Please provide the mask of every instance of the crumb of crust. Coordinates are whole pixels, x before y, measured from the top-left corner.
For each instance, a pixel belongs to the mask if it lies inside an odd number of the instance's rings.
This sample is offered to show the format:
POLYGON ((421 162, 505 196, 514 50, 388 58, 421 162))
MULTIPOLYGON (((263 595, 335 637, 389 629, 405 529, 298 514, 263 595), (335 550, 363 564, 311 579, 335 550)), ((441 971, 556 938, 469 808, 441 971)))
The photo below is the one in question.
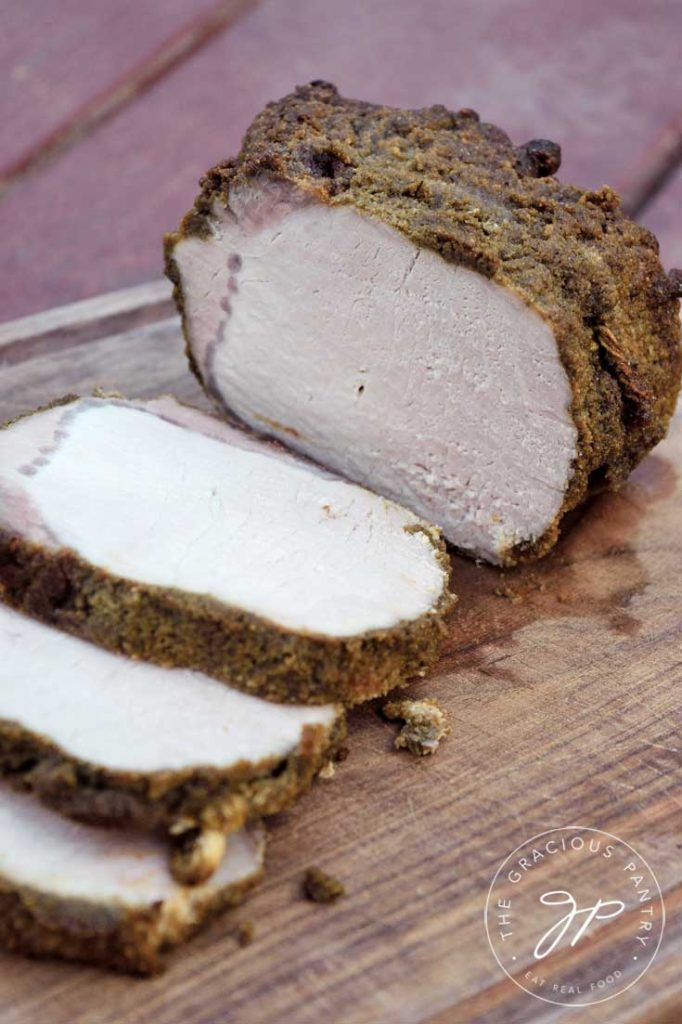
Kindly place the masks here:
POLYGON ((225 833, 218 830, 194 828, 173 836, 171 855, 171 871, 176 880, 187 885, 197 885, 207 880, 214 872, 221 862, 225 853, 227 839, 225 833))
POLYGON ((500 584, 493 589, 493 594, 497 597, 509 600, 513 604, 520 604, 531 598, 534 593, 547 591, 546 583, 536 572, 528 572, 521 576, 516 576, 515 581, 516 585, 512 586, 507 583, 505 576, 500 576, 500 584))
POLYGON ((450 730, 446 714, 436 700, 431 698, 413 699, 407 698, 386 703, 382 709, 384 716, 390 720, 403 720, 404 724, 395 740, 396 749, 405 748, 415 755, 420 756, 430 755, 436 752, 442 739, 449 734, 450 730))
POLYGON ((345 895, 345 888, 342 882, 314 866, 306 870, 303 880, 303 888, 306 898, 314 902, 323 903, 330 903, 345 895))
POLYGON ((333 779, 336 773, 335 765, 333 761, 329 759, 323 766, 318 773, 320 778, 324 780, 329 780, 333 779))
POLYGON ((244 921, 237 926, 236 933, 236 937, 238 945, 243 948, 251 944, 253 941, 255 933, 255 927, 251 921, 244 921))

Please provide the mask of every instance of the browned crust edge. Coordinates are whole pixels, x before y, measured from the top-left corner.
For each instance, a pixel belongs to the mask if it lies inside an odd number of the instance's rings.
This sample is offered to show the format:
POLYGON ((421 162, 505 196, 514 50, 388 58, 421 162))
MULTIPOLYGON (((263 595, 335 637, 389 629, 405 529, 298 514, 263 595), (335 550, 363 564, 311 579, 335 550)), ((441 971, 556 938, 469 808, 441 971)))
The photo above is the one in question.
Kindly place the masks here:
POLYGON ((53 957, 106 967, 127 973, 146 975, 158 973, 164 969, 164 953, 193 936, 219 912, 240 903, 263 876, 263 866, 242 880, 201 896, 195 890, 187 889, 190 905, 181 911, 163 904, 137 909, 103 906, 83 900, 56 897, 22 886, 14 886, 11 881, 0 877, 0 946, 9 951, 37 957, 53 957))
POLYGON ((315 81, 265 108, 248 130, 239 157, 213 167, 202 180, 200 194, 178 230, 165 237, 165 266, 182 319, 190 366, 202 385, 207 386, 191 353, 179 273, 172 253, 177 242, 188 235, 206 236, 214 203, 228 204, 230 189, 258 175, 291 184, 325 204, 349 204, 406 234, 414 243, 431 248, 451 262, 463 263, 513 291, 547 321, 553 331, 573 393, 572 415, 579 435, 572 475, 561 509, 543 535, 505 552, 504 565, 545 554, 557 541, 564 516, 598 490, 617 489, 637 463, 665 436, 679 390, 682 358, 679 340, 679 283, 661 268, 655 236, 623 215, 618 195, 607 186, 595 192, 565 185, 550 175, 559 167, 560 151, 555 144, 540 140, 515 148, 501 128, 480 122, 475 111, 450 112, 440 105, 411 112, 344 99, 330 83, 315 81))
POLYGON ((201 671, 243 691, 276 701, 303 703, 356 703, 385 693, 414 676, 424 675, 437 659, 446 616, 454 600, 445 592, 433 610, 416 621, 346 639, 287 633, 253 615, 198 596, 138 584, 103 572, 64 548, 53 553, 0 530, 0 598, 18 610, 110 650, 164 666, 180 666, 201 671))
POLYGON ((14 721, 0 720, 0 775, 18 788, 32 793, 44 803, 63 814, 80 820, 103 825, 168 831, 175 835, 194 829, 206 829, 227 832, 240 828, 245 822, 281 811, 309 789, 320 767, 331 758, 346 735, 345 717, 342 713, 328 729, 321 725, 304 725, 300 742, 286 757, 264 759, 257 763, 244 761, 225 769, 198 765, 189 769, 151 772, 115 771, 75 758, 45 737, 30 731, 14 721))
MULTIPOLYGON (((443 592, 432 608, 418 619, 345 639, 291 632, 253 614, 201 595, 138 583, 110 574, 81 559, 76 552, 65 548, 51 551, 0 528, 0 599, 20 611, 112 651, 165 666, 184 667, 200 671, 248 693, 279 702, 353 704, 383 694, 417 676, 424 675, 436 661, 445 631, 444 620, 456 601, 448 589, 449 561, 440 532, 416 525, 427 536, 444 570, 443 592)), ((74 398, 66 398, 52 404, 66 404, 74 398)))

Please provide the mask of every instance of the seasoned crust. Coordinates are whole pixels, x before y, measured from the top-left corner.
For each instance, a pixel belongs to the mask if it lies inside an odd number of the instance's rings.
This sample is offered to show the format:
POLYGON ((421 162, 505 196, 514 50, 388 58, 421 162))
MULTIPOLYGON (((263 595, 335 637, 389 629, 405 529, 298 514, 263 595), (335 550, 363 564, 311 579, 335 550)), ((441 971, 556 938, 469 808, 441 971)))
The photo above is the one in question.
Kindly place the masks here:
POLYGON ((14 608, 107 649, 164 666, 179 666, 198 670, 252 694, 280 702, 354 704, 404 684, 411 676, 424 675, 437 659, 446 616, 454 599, 445 591, 433 609, 416 620, 346 639, 287 633, 262 618, 201 596, 135 583, 97 569, 66 548, 53 553, 0 530, 0 597, 14 608))
POLYGON ((402 720, 404 723, 393 743, 396 749, 406 749, 415 756, 433 755, 438 750, 440 743, 450 732, 447 714, 438 701, 432 698, 404 698, 387 702, 382 708, 383 715, 390 720, 402 720))
POLYGON ((339 879, 325 872, 317 866, 312 866, 306 869, 303 878, 303 893, 311 902, 322 903, 332 903, 346 894, 345 886, 339 879))
POLYGON ((346 735, 345 718, 339 717, 330 731, 321 725, 304 725, 300 746, 283 759, 269 758, 256 763, 244 761, 228 769, 199 765, 191 769, 150 772, 114 771, 77 759, 47 739, 28 731, 15 722, 0 720, 0 776, 33 793, 46 805, 79 820, 106 825, 164 830, 176 835, 196 829, 226 832, 235 830, 248 821, 282 810, 308 789, 319 769, 335 751, 346 735))
MULTIPOLYGON (((451 112, 440 106, 410 112, 344 99, 330 83, 314 82, 264 109, 248 130, 240 156, 211 169, 202 181, 200 194, 178 230, 165 238, 166 268, 179 310, 183 313, 183 297, 172 249, 184 235, 207 235, 215 202, 226 206, 231 189, 260 177, 284 181, 329 205, 348 205, 391 226, 450 261, 466 265, 514 292, 551 325, 572 390, 572 415, 578 431, 577 457, 561 510, 545 533, 524 548, 509 549, 503 562, 542 555, 555 543, 563 516, 599 488, 617 488, 641 458, 665 435, 679 390, 682 359, 679 341, 679 287, 661 268, 655 237, 623 215, 618 195, 608 186, 594 192, 563 184, 550 176, 559 166, 559 147, 543 139, 515 148, 502 130, 480 121, 474 110, 451 112)), ((202 383, 201 374, 188 348, 190 365, 202 383)))
MULTIPOLYGON (((20 611, 112 651, 165 666, 195 669, 254 695, 280 702, 355 704, 405 684, 410 677, 424 675, 437 659, 445 628, 444 621, 456 601, 448 589, 449 560, 439 531, 415 524, 429 539, 444 570, 443 590, 434 606, 419 618, 355 636, 340 638, 286 631, 267 619, 203 595, 134 582, 107 572, 81 559, 77 553, 65 547, 52 551, 0 528, 0 599, 20 611)), ((64 405, 77 399, 68 397, 51 404, 64 405)))
POLYGON ((0 876, 0 946, 7 950, 37 957, 54 957, 108 967, 124 972, 147 975, 163 971, 163 953, 191 937, 210 919, 224 909, 239 904, 263 876, 262 867, 247 878, 206 894, 200 899, 193 893, 191 907, 158 903, 152 907, 135 909, 113 905, 106 907, 80 899, 55 897, 26 887, 16 887, 0 876))

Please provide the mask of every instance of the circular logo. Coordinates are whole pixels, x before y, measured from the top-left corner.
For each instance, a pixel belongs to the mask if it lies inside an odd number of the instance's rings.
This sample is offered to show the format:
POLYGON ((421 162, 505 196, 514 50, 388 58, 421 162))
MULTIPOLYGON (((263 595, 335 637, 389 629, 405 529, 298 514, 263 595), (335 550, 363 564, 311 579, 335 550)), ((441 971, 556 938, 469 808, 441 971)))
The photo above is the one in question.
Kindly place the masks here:
POLYGON ((499 965, 517 986, 539 999, 560 1005, 585 1006, 610 999, 634 985, 650 966, 661 943, 666 915, 660 887, 648 863, 633 847, 609 833, 582 826, 566 826, 538 834, 517 847, 500 865, 490 886, 485 911, 485 924, 489 943, 499 965))

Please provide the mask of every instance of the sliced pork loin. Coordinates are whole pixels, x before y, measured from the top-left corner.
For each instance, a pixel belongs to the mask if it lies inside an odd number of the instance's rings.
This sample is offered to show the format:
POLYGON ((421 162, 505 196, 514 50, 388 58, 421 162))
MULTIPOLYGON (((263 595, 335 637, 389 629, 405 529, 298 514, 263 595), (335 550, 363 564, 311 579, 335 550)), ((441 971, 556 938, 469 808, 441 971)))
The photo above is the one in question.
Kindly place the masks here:
POLYGON ((245 694, 199 673, 183 669, 171 670, 115 655, 0 605, 0 772, 62 812, 98 823, 165 829, 178 839, 176 861, 190 871, 190 881, 207 876, 220 858, 222 839, 194 841, 196 830, 223 833, 239 828, 246 820, 279 811, 308 787, 316 771, 330 758, 345 729, 339 706, 300 706, 276 704, 245 694))
POLYGON ((663 274, 654 237, 625 217, 613 190, 586 191, 557 182, 559 147, 540 140, 515 149, 501 129, 480 122, 474 111, 398 110, 343 99, 330 84, 316 82, 265 108, 248 131, 240 156, 208 171, 193 209, 166 242, 167 272, 174 284, 192 367, 219 408, 329 467, 404 504, 441 528, 453 545, 502 565, 545 552, 555 542, 563 516, 597 487, 615 487, 666 431, 680 383, 678 277, 663 274))
POLYGON ((206 884, 190 887, 177 884, 168 871, 166 844, 148 834, 96 828, 67 820, 3 783, 0 787, 0 946, 32 955, 59 957, 103 965, 130 972, 151 973, 162 967, 161 953, 191 936, 209 915, 239 902, 262 875, 264 837, 261 827, 244 829, 230 836, 222 864, 206 884))
POLYGON ((0 432, 0 597, 31 615, 111 649, 156 662, 204 671, 236 687, 279 700, 308 702, 355 701, 386 691, 410 675, 423 673, 437 656, 443 617, 449 608, 448 563, 439 534, 408 511, 294 457, 287 452, 168 398, 147 402, 92 398, 70 400, 19 419, 0 432))

